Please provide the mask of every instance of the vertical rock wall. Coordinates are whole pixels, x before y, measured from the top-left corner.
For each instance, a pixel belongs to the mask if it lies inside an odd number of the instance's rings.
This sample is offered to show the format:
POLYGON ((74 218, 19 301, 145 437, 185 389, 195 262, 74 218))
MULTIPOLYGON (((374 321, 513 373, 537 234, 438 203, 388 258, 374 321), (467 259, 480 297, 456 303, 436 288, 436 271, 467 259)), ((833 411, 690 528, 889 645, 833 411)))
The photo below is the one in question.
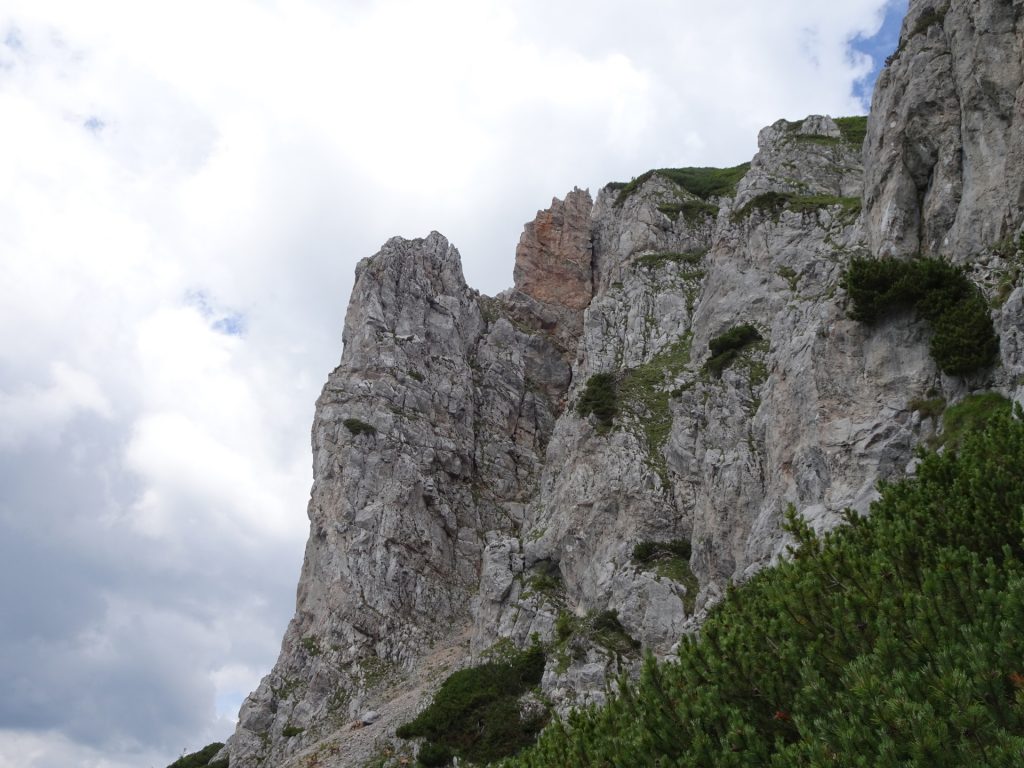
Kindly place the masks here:
POLYGON ((912 0, 898 50, 879 80, 863 147, 853 124, 821 116, 778 122, 760 132, 758 153, 737 186, 701 197, 681 177, 655 173, 590 194, 576 189, 528 224, 516 252, 515 287, 492 299, 466 287, 457 252, 437 232, 422 240, 394 239, 359 266, 344 333, 344 354, 318 402, 313 432, 314 482, 309 509, 311 530, 292 623, 276 666, 241 708, 239 727, 226 748, 233 766, 360 766, 393 741, 394 726, 411 716, 444 675, 505 639, 524 646, 536 635, 549 647, 543 691, 560 708, 601 700, 608 674, 635 667, 643 649, 667 656, 682 633, 692 631, 729 582, 741 581, 783 554, 788 539, 779 525, 789 504, 820 531, 838 524, 844 507, 866 512, 877 482, 912 469, 913 449, 940 426, 915 409, 914 400, 943 397, 952 402, 972 390, 995 388, 1024 400, 1024 296, 1019 235, 1024 215, 1024 0, 912 0), (965 264, 993 301, 1002 363, 966 380, 941 375, 928 354, 929 328, 906 312, 870 328, 849 319, 841 277, 851 255, 909 256, 920 252, 944 255, 965 264), (618 409, 610 424, 575 408, 595 373, 613 377, 618 409), (710 341, 745 324, 758 333, 729 359, 710 362, 710 341), (368 708, 382 718, 355 731, 350 722, 368 708))

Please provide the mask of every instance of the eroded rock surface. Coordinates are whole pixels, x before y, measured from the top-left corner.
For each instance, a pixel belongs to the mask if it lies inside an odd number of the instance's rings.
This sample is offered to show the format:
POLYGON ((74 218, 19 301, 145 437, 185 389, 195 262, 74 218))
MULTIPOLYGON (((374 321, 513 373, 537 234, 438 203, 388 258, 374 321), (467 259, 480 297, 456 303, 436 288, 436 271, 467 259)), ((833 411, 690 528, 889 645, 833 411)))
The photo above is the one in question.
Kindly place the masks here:
POLYGON ((866 513, 877 482, 913 470, 914 448, 942 427, 914 403, 993 387, 1024 402, 1024 241, 1024 88, 1022 0, 912 0, 897 52, 879 80, 863 145, 855 123, 819 115, 762 129, 757 154, 737 186, 701 197, 678 177, 655 173, 590 194, 575 189, 528 224, 516 253, 515 287, 492 299, 466 287, 457 251, 437 232, 421 240, 394 239, 359 265, 344 334, 344 353, 318 401, 313 433, 315 479, 309 507, 311 531, 293 619, 276 666, 242 707, 238 729, 227 746, 233 768, 360 765, 410 752, 392 734, 453 668, 476 661, 499 641, 524 646, 537 636, 549 650, 542 691, 559 709, 602 700, 608 675, 636 667, 645 649, 665 658, 683 633, 693 631, 730 582, 740 582, 785 553, 784 512, 791 505, 820 532, 839 524, 844 507, 866 513), (841 277, 852 255, 909 256, 923 250, 963 262, 990 299, 1000 343, 1000 366, 965 379, 941 375, 928 353, 930 330, 910 313, 894 314, 872 328, 850 320, 841 277), (595 373, 613 376, 618 409, 610 424, 575 407, 595 373), (758 332, 729 361, 710 361, 710 341, 743 324, 758 332), (381 716, 355 733, 352 724, 370 710, 381 716))
POLYGON ((1021 0, 937 1, 911 3, 901 33, 899 47, 876 84, 866 147, 866 234, 873 250, 886 255, 943 254, 959 262, 970 261, 988 246, 1014 231, 1024 209, 1024 41, 1022 30, 1024 4, 1021 0))

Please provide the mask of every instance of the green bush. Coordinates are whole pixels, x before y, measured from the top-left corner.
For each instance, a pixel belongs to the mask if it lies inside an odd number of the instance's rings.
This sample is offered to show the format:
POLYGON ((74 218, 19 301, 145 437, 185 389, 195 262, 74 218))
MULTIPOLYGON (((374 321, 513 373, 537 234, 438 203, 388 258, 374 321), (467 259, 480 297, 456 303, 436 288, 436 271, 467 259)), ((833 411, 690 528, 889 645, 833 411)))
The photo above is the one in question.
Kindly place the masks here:
POLYGON ((933 334, 929 347, 931 356, 943 371, 952 375, 963 376, 992 365, 998 359, 999 341, 994 330, 988 306, 980 292, 975 292, 970 296, 951 305, 932 322, 933 334))
POLYGON ((448 765, 450 764, 454 756, 450 749, 444 745, 431 742, 426 742, 419 750, 417 754, 418 763, 427 768, 435 768, 448 765))
POLYGON ((627 183, 614 183, 607 186, 620 192, 613 204, 620 207, 624 201, 655 174, 668 179, 684 190, 703 200, 715 197, 732 197, 735 193, 737 184, 750 168, 750 162, 729 168, 691 167, 672 169, 656 169, 648 171, 627 183))
POLYGON ((867 130, 868 116, 849 116, 836 118, 834 120, 840 130, 843 140, 857 147, 862 147, 866 137, 867 130))
POLYGON ((555 668, 557 672, 564 673, 568 667, 571 659, 585 660, 587 648, 596 646, 615 656, 627 656, 636 657, 641 647, 641 642, 632 637, 621 623, 615 610, 589 611, 584 617, 578 617, 566 611, 561 611, 555 619, 555 658, 558 663, 555 668))
POLYGON ((191 753, 180 758, 170 765, 168 768, 222 768, 227 768, 228 762, 226 760, 211 762, 213 757, 223 748, 224 744, 219 742, 209 744, 197 752, 191 753))
POLYGON ((644 565, 651 563, 659 559, 669 557, 681 557, 687 559, 691 556, 691 543, 683 539, 678 539, 665 542, 641 541, 635 545, 632 554, 634 562, 644 565))
POLYGON ((376 434, 376 428, 373 426, 356 418, 346 418, 343 422, 344 426, 348 429, 351 434, 356 435, 366 434, 372 436, 376 434))
POLYGON ((582 711, 551 725, 532 748, 504 765, 526 768, 583 768, 587 766, 691 766, 695 768, 870 766, 880 768, 947 768, 1020 765, 1024 747, 1024 543, 1021 529, 1024 500, 1024 425, 1003 412, 990 419, 983 431, 967 434, 959 450, 925 456, 914 477, 883 486, 869 518, 847 513, 848 524, 819 539, 792 509, 786 523, 796 542, 790 558, 730 590, 696 635, 683 638, 675 663, 659 664, 648 657, 637 681, 624 679, 605 707, 582 711))
POLYGON ((750 324, 742 324, 731 328, 725 332, 709 340, 709 349, 714 357, 730 350, 738 350, 753 342, 762 338, 756 327, 750 324))
POLYGON ((600 429, 607 430, 613 425, 614 419, 618 411, 617 396, 614 376, 609 373, 599 373, 590 377, 577 403, 576 407, 578 414, 585 417, 592 414, 597 418, 600 429))
POLYGON ((657 206, 658 210, 666 215, 673 221, 677 221, 681 214, 687 222, 692 224, 705 217, 716 217, 719 211, 719 207, 700 200, 683 200, 678 202, 661 204, 657 206))
POLYGON ((982 430, 992 419, 1009 415, 1012 409, 1011 401, 998 393, 987 392, 968 396, 960 402, 948 408, 944 413, 942 434, 936 440, 936 447, 945 446, 958 450, 966 435, 982 430))
POLYGON ((496 661, 457 671, 447 678, 435 695, 430 705, 413 720, 397 728, 396 736, 405 739, 421 737, 427 740, 420 752, 420 761, 427 765, 443 765, 447 762, 423 762, 424 749, 429 759, 440 760, 443 753, 476 763, 492 761, 514 754, 534 741, 547 718, 524 719, 520 714, 518 700, 527 691, 540 683, 545 663, 543 648, 536 641, 530 648, 510 655, 507 661, 496 661))
POLYGON ((531 578, 529 583, 530 587, 533 591, 549 595, 564 590, 564 586, 562 582, 560 572, 556 569, 550 572, 542 573, 535 575, 531 578))
POLYGON ((751 344, 762 339, 762 337, 756 327, 750 324, 743 324, 734 327, 710 340, 709 345, 711 356, 704 365, 704 370, 716 378, 720 377, 723 370, 729 366, 738 357, 741 350, 751 344))
POLYGON ((304 728, 291 725, 286 725, 282 730, 282 736, 286 739, 294 737, 304 732, 304 728))
POLYGON ((630 635, 622 625, 615 610, 605 610, 591 615, 585 625, 590 634, 590 639, 596 644, 614 653, 627 654, 640 650, 641 643, 630 635))
POLYGON ((893 311, 913 309, 931 324, 933 334, 930 344, 930 354, 945 374, 962 376, 990 366, 997 361, 999 344, 984 297, 967 277, 963 269, 936 258, 919 258, 909 261, 889 259, 853 258, 842 281, 852 302, 850 317, 872 325, 893 311))
POLYGON ((560 611, 555 621, 555 634, 557 642, 566 642, 575 630, 576 623, 572 614, 566 611, 560 611))
POLYGON ((645 569, 653 569, 657 575, 671 580, 683 585, 686 589, 684 605, 688 613, 693 611, 699 589, 699 583, 689 564, 692 549, 689 540, 677 539, 665 542, 641 541, 635 545, 632 554, 634 563, 645 569))
POLYGON ((908 408, 921 414, 922 418, 927 418, 936 421, 946 409, 946 400, 942 397, 934 397, 932 398, 915 398, 908 403, 908 408))
POLYGON ((739 222, 756 211, 777 219, 784 209, 799 213, 809 213, 835 206, 841 207, 843 216, 851 221, 861 210, 861 200, 857 197, 843 197, 831 195, 799 195, 786 192, 770 191, 754 197, 732 215, 732 221, 739 222))

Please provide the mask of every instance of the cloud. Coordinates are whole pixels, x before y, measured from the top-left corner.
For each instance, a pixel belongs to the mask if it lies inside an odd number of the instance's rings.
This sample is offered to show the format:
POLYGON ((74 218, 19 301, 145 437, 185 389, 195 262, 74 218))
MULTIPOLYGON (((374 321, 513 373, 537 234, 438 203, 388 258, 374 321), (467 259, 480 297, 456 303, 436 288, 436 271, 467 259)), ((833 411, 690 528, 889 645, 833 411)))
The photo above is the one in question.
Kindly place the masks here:
POLYGON ((70 419, 83 412, 111 418, 112 408, 95 378, 89 374, 75 369, 63 361, 51 361, 48 382, 42 386, 30 384, 12 393, 0 392, 0 446, 12 448, 32 439, 44 439, 59 440, 61 430, 70 419))
POLYGON ((780 117, 864 112, 854 88, 873 63, 849 47, 881 25, 884 0, 670 3, 661 0, 566 2, 471 0, 284 0, 148 3, 119 0, 9 0, 0 15, 0 291, 0 577, 8 587, 0 597, 0 767, 159 765, 229 733, 236 705, 273 663, 293 602, 302 549, 310 474, 309 428, 318 391, 340 355, 341 327, 355 264, 392 235, 421 236, 437 228, 459 245, 470 284, 492 294, 510 284, 514 249, 524 221, 574 185, 597 187, 660 166, 731 165, 751 158, 758 129, 780 117))

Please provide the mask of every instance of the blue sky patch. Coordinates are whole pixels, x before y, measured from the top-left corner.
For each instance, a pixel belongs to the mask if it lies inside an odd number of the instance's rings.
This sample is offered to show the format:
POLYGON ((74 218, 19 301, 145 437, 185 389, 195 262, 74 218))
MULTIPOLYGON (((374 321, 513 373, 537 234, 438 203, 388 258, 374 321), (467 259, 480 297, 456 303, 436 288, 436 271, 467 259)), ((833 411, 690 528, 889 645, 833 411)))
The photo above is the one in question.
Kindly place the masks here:
POLYGON ((83 122, 83 127, 95 134, 99 134, 106 126, 105 122, 97 116, 91 116, 83 122))
POLYGON ((216 306, 206 293, 200 290, 196 290, 186 293, 185 300, 186 304, 198 310, 201 315, 209 324, 212 329, 223 334, 233 336, 243 336, 245 331, 245 317, 242 313, 227 309, 223 309, 216 306))
POLYGON ((858 36, 851 40, 850 45, 854 51, 866 54, 872 58, 873 66, 871 71, 868 75, 854 83, 853 92, 863 103, 867 112, 875 83, 887 57, 894 52, 898 44, 902 21, 907 11, 907 0, 891 0, 886 7, 884 20, 879 32, 868 38, 858 36))

